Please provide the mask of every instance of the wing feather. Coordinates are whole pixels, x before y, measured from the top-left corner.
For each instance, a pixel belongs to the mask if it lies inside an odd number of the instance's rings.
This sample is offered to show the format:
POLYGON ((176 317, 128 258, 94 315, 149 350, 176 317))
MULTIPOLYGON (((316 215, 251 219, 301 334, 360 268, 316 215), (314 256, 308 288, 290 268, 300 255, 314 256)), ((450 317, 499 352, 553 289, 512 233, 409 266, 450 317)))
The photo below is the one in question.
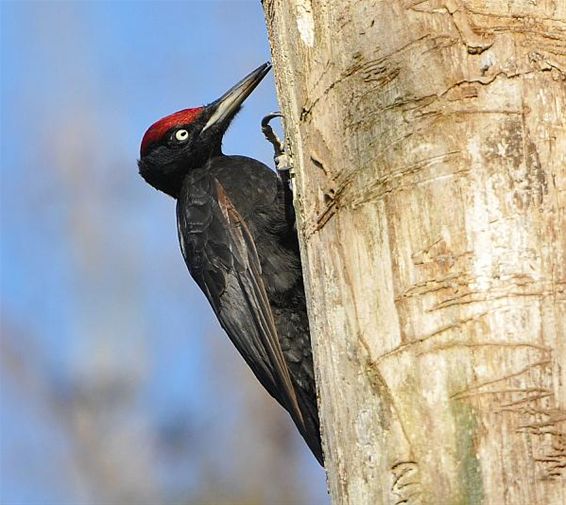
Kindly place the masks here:
POLYGON ((288 367, 283 354, 275 322, 262 276, 261 265, 251 232, 219 181, 209 179, 208 182, 201 180, 202 188, 191 188, 201 196, 197 198, 179 199, 177 208, 179 233, 183 255, 191 273, 207 297, 223 328, 262 384, 289 412, 298 425, 304 427, 304 422, 288 367), (210 198, 202 198, 203 192, 208 194, 210 198), (199 223, 193 223, 196 216, 199 223))

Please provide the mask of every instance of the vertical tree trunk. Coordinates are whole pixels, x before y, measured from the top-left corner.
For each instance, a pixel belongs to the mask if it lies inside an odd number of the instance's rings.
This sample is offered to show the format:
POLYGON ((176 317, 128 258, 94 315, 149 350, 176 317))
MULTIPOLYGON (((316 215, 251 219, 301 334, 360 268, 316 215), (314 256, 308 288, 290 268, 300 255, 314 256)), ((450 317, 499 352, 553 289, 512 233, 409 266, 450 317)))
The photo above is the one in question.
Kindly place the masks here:
POLYGON ((561 505, 566 503, 566 8, 565 0, 263 0, 280 100, 295 167, 296 197, 320 399, 321 418, 331 496, 335 504, 428 504, 561 505))

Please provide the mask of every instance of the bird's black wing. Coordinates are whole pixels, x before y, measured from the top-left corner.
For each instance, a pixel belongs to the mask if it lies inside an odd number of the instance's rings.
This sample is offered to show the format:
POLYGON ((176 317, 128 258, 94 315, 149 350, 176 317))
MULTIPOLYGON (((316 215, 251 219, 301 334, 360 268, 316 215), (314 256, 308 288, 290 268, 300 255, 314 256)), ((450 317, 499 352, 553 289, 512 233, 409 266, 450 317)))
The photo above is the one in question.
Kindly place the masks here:
POLYGON ((191 274, 208 299, 223 328, 264 387, 286 408, 298 426, 304 430, 304 423, 288 367, 282 351, 272 311, 270 306, 261 272, 261 266, 252 234, 242 217, 235 208, 223 187, 216 179, 204 176, 190 181, 190 186, 181 192, 177 205, 178 233, 184 258, 191 274))

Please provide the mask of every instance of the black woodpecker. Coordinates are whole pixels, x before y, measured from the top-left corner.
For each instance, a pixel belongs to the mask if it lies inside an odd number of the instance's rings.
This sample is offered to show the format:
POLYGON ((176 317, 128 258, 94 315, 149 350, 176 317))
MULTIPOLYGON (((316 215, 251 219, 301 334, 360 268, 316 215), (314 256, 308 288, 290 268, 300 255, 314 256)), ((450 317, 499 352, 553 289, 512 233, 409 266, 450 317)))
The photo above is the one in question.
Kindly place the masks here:
POLYGON ((311 346, 298 243, 288 183, 259 161, 243 156, 223 155, 221 147, 223 136, 242 104, 271 68, 270 63, 265 63, 252 72, 217 100, 206 106, 181 110, 154 123, 145 133, 140 148, 139 172, 146 182, 177 200, 177 225, 181 251, 189 272, 207 298, 222 327, 262 385, 288 412, 319 463, 323 464, 311 346))

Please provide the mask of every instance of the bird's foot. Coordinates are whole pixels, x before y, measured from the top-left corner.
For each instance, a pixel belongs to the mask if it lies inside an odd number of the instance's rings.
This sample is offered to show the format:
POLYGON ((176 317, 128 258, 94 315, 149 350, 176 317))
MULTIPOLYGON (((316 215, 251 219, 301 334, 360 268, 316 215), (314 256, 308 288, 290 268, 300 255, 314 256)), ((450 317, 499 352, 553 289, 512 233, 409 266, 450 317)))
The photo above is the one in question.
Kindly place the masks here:
POLYGON ((273 145, 274 151, 274 160, 277 173, 279 177, 279 194, 283 201, 287 220, 290 228, 296 233, 296 227, 295 214, 293 204, 293 185, 291 179, 293 175, 293 165, 291 157, 286 150, 284 144, 279 138, 269 123, 273 118, 284 118, 280 112, 275 112, 263 117, 261 124, 263 133, 267 140, 273 145))
POLYGON ((274 151, 274 161, 277 172, 282 179, 289 180, 292 175, 292 168, 293 168, 291 156, 287 152, 283 143, 279 138, 269 123, 273 118, 283 118, 282 114, 279 112, 274 112, 267 115, 263 118, 261 123, 262 131, 266 139, 273 145, 274 151))

